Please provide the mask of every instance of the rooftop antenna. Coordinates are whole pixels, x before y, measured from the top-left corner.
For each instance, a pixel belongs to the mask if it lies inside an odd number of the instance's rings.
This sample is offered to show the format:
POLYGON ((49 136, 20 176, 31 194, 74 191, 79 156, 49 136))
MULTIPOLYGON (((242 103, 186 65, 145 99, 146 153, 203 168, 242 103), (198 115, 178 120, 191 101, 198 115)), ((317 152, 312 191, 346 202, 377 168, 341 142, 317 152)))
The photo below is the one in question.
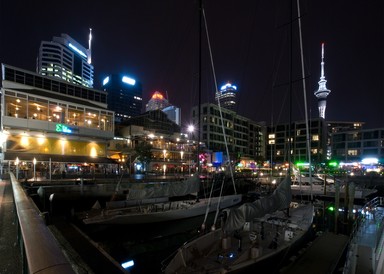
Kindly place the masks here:
POLYGON ((87 51, 88 53, 88 58, 87 60, 88 64, 91 64, 91 49, 92 33, 92 28, 89 28, 89 47, 87 51))

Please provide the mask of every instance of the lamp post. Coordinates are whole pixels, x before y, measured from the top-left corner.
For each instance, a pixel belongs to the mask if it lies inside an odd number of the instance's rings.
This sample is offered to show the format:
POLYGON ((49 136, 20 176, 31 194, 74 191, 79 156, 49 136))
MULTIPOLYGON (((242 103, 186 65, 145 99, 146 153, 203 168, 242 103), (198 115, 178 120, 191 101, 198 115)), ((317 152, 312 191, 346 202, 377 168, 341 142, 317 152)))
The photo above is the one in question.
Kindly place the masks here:
POLYGON ((164 160, 163 168, 164 176, 166 172, 166 166, 165 162, 166 158, 166 151, 164 148, 163 153, 163 162, 164 160))
POLYGON ((33 158, 33 167, 34 165, 33 176, 35 182, 36 180, 36 158, 33 158))
POLYGON ((16 169, 16 178, 18 181, 19 177, 19 158, 17 157, 15 161, 16 169))
POLYGON ((180 151, 181 163, 181 169, 182 175, 184 173, 183 166, 183 159, 184 151, 180 151))
MULTIPOLYGON (((192 148, 188 145, 189 150, 188 157, 188 161, 189 177, 191 174, 191 158, 190 160, 191 149, 189 148, 192 148)), ((187 129, 187 130, 191 136, 189 136, 189 139, 192 139, 193 134, 194 130, 195 130, 194 125, 189 125, 187 129)))

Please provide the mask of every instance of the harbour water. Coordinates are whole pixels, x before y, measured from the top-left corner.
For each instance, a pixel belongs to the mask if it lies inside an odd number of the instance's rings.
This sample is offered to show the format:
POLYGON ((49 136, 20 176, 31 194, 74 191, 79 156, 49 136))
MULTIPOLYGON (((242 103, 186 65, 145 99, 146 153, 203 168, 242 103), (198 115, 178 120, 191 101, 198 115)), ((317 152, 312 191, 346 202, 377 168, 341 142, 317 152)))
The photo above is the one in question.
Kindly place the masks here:
MULTIPOLYGON (((133 260, 135 265, 130 268, 130 273, 136 274, 153 273, 162 273, 162 268, 172 256, 177 249, 186 242, 199 235, 205 217, 203 216, 180 220, 154 224, 138 225, 85 225, 79 220, 74 219, 72 222, 105 251, 116 261, 120 264, 133 260)), ((315 223, 314 228, 300 248, 305 248, 306 244, 314 239, 317 231, 326 229, 333 224, 326 218, 322 217, 322 210, 318 210, 318 215, 315 219, 315 223)), ((276 273, 288 263, 290 258, 296 250, 290 250, 293 252, 275 260, 272 266, 269 264, 260 266, 260 273, 276 273)), ((209 215, 206 221, 206 228, 210 229, 215 217, 214 213, 209 215)), ((220 217, 217 221, 220 222, 220 217)))
MULTIPOLYGON (((90 201, 84 199, 80 201, 71 201, 63 200, 54 204, 54 208, 46 206, 42 211, 53 211, 51 221, 54 226, 56 217, 62 218, 64 216, 66 220, 77 227, 94 242, 114 259, 119 265, 132 260, 135 264, 129 269, 131 273, 135 274, 150 273, 162 273, 162 264, 167 262, 178 248, 184 243, 199 235, 204 220, 204 216, 175 221, 152 224, 138 225, 86 225, 80 220, 76 218, 75 212, 91 206, 90 201)), ((316 237, 316 233, 324 231, 335 231, 334 213, 328 209, 333 205, 334 201, 330 201, 318 201, 316 205, 316 215, 314 221, 313 232, 307 240, 299 249, 305 249, 308 243, 316 237)), ((269 264, 264 270, 260 268, 261 273, 279 273, 279 270, 289 263, 293 254, 288 254, 284 257, 273 263, 273 269, 269 264)), ((210 229, 215 216, 214 214, 210 214, 206 221, 206 229, 210 229)), ((348 234, 348 226, 338 226, 338 232, 348 234)), ((39 207, 43 207, 43 203, 37 197, 36 202, 39 207)), ((343 207, 343 202, 339 204, 343 207)), ((344 218, 341 213, 340 218, 344 218)), ((50 204, 46 200, 45 203, 50 204)))

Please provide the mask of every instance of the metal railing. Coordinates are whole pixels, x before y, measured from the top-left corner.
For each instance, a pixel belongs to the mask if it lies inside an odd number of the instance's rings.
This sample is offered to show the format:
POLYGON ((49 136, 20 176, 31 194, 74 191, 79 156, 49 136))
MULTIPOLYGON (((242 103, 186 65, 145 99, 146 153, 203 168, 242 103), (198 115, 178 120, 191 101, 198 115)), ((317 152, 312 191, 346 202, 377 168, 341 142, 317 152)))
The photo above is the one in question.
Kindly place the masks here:
POLYGON ((39 211, 31 199, 27 196, 22 187, 16 179, 13 173, 10 173, 10 179, 12 186, 15 206, 17 215, 18 239, 20 246, 23 265, 23 272, 28 273, 51 274, 49 273, 62 274, 66 274, 75 273, 71 265, 61 249, 58 243, 53 235, 46 225, 44 220, 39 211))
POLYGON ((366 223, 370 221, 365 212, 369 212, 369 215, 372 215, 376 222, 375 231, 374 235, 369 236, 374 237, 370 246, 372 250, 373 254, 375 254, 372 259, 372 266, 375 268, 373 273, 376 273, 377 268, 380 257, 384 256, 381 252, 382 251, 380 245, 382 244, 383 236, 383 224, 384 220, 383 216, 376 215, 376 208, 384 206, 384 197, 375 197, 375 198, 366 203, 362 208, 362 211, 354 222, 348 246, 345 263, 344 265, 343 274, 355 274, 356 262, 357 264, 356 258, 359 246, 362 242, 366 242, 366 240, 361 241, 361 234, 364 234, 363 230, 366 223))

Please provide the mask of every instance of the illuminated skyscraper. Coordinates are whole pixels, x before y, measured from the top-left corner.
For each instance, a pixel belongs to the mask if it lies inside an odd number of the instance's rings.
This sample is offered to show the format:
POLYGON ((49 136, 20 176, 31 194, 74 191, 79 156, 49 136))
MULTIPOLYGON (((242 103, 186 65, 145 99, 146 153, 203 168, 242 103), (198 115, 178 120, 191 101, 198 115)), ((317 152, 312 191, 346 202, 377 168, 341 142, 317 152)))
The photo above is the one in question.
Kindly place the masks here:
POLYGON ((182 124, 181 123, 181 113, 180 108, 174 106, 170 104, 168 100, 158 91, 155 91, 151 98, 148 102, 146 106, 146 111, 151 111, 160 109, 161 110, 166 114, 169 119, 178 125, 182 124))
POLYGON ((146 111, 156 110, 158 109, 162 109, 171 105, 168 101, 159 91, 155 91, 152 96, 150 100, 148 102, 146 106, 146 111))
POLYGON ((216 92, 216 94, 215 98, 218 104, 220 101, 220 106, 227 109, 235 111, 236 103, 236 97, 237 87, 229 83, 227 83, 220 88, 220 91, 216 92))
POLYGON ((314 92, 314 94, 318 99, 318 101, 319 117, 325 119, 326 101, 327 96, 328 96, 331 91, 332 90, 327 89, 326 85, 327 81, 325 80, 324 71, 324 43, 322 43, 322 48, 321 67, 321 75, 319 83, 318 81, 319 86, 318 90, 314 92))
POLYGON ((67 34, 63 34, 59 37, 53 37, 52 41, 42 41, 40 46, 37 67, 38 73, 49 77, 56 77, 72 83, 88 87, 93 87, 93 83, 94 69, 91 63, 91 33, 90 31, 89 40, 89 48, 87 49, 81 45, 67 34))
POLYGON ((104 78, 102 85, 104 90, 108 92, 108 109, 115 111, 115 122, 119 123, 128 118, 134 117, 141 114, 142 110, 142 88, 141 83, 130 77, 126 75, 118 75, 114 74, 104 78))

